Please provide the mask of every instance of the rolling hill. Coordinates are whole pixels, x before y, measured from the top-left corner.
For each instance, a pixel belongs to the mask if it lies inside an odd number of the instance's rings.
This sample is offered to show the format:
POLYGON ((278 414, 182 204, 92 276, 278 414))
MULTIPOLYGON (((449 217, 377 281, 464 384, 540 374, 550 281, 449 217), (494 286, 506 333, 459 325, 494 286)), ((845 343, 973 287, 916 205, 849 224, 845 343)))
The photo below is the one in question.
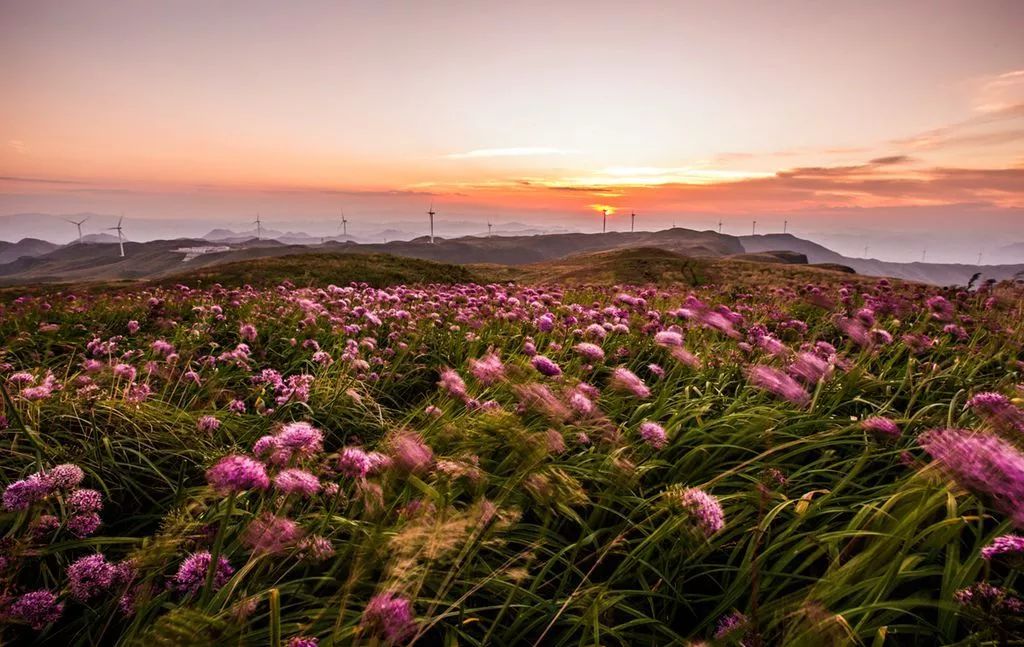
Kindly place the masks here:
MULTIPOLYGON (((846 257, 816 243, 785 234, 736 237, 713 232, 675 228, 654 232, 592 234, 570 233, 517 236, 439 238, 431 245, 426 238, 375 244, 329 241, 319 244, 291 244, 276 240, 250 240, 214 244, 206 239, 180 239, 125 243, 125 257, 121 257, 116 243, 92 243, 57 246, 41 241, 25 241, 1 247, 0 284, 23 285, 36 283, 159 279, 230 263, 311 254, 306 262, 326 263, 341 272, 343 267, 328 262, 331 258, 358 255, 387 255, 454 265, 486 265, 493 268, 534 266, 565 260, 569 266, 590 263, 589 269, 569 270, 556 262, 548 268, 553 272, 603 275, 629 273, 630 264, 646 253, 654 264, 665 260, 655 249, 691 259, 718 259, 722 262, 817 266, 832 270, 947 285, 965 285, 977 271, 986 279, 1010 279, 1024 270, 1024 265, 981 266, 927 263, 898 263, 846 257), (627 264, 626 270, 614 271, 607 264, 609 257, 599 253, 634 250, 618 260, 627 264)), ((317 276, 317 270, 289 266, 303 276, 317 276)))
POLYGON ((43 240, 32 238, 25 238, 15 242, 0 241, 0 263, 9 263, 23 257, 33 257, 42 255, 51 252, 59 247, 59 245, 43 240))
POLYGON ((758 253, 782 250, 804 254, 810 264, 832 264, 848 266, 860 274, 891 277, 920 282, 941 285, 966 285, 975 273, 981 273, 981 280, 991 279, 1000 280, 1012 279, 1024 271, 1024 264, 1002 265, 982 265, 927 263, 900 263, 843 256, 819 244, 787 234, 768 234, 752 236, 740 236, 739 240, 747 252, 758 253))

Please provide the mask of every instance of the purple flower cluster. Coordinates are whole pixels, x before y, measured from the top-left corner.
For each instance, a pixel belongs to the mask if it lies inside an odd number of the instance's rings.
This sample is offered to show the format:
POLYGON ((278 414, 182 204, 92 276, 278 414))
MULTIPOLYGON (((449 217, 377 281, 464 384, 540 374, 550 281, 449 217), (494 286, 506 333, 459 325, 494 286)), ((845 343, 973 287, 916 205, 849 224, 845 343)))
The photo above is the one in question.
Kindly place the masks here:
POLYGON ((280 471, 274 478, 273 482, 275 489, 286 495, 294 494, 303 497, 309 497, 314 495, 320 491, 320 483, 318 478, 314 475, 304 470, 293 468, 280 471))
POLYGON ((486 386, 489 386, 497 383, 504 379, 505 375, 505 368, 500 358, 497 354, 490 352, 478 360, 474 359, 470 361, 470 372, 477 381, 486 386))
POLYGON ((885 438, 896 438, 900 436, 901 432, 899 427, 895 422, 888 418, 877 416, 864 419, 861 423, 862 429, 877 436, 885 438))
POLYGON ((362 627, 369 632, 382 638, 390 644, 396 644, 408 639, 417 631, 411 602, 406 598, 391 592, 383 592, 372 597, 363 611, 361 623, 362 627))
POLYGON ((646 385, 641 378, 631 371, 623 367, 617 367, 613 372, 609 382, 609 387, 617 391, 631 394, 640 399, 646 399, 651 395, 651 391, 646 385))
POLYGON ((932 430, 919 437, 919 442, 928 454, 962 487, 990 501, 998 509, 1009 516, 1016 527, 1024 527, 1024 455, 1013 445, 995 435, 959 429, 932 430))
POLYGON ((984 612, 995 615, 1010 614, 1018 616, 1024 612, 1024 601, 1008 590, 984 582, 980 582, 968 587, 954 592, 954 600, 960 605, 973 607, 984 612))
POLYGON ((688 516, 700 533, 709 538, 723 529, 725 525, 725 517, 724 512, 717 498, 701 489, 693 487, 689 488, 673 488, 666 492, 667 501, 671 508, 688 516))
POLYGON ((806 406, 810 401, 810 396, 806 389, 785 373, 777 369, 761 365, 757 365, 748 367, 747 374, 748 379, 753 386, 769 392, 781 398, 799 406, 806 406))
POLYGON ((264 490, 269 487, 270 481, 264 465, 258 461, 242 455, 230 455, 223 458, 207 471, 206 476, 208 482, 214 489, 223 494, 237 493, 247 490, 264 490))
POLYGON ((983 559, 990 560, 999 557, 1014 557, 1019 558, 1024 556, 1024 536, 1009 534, 997 537, 991 542, 981 549, 980 554, 983 559))
POLYGON ((646 421, 640 425, 639 431, 642 439, 648 444, 655 449, 662 449, 667 445, 668 439, 664 428, 660 425, 654 422, 646 421))
POLYGON ((109 563, 103 554, 94 554, 79 558, 69 566, 67 572, 71 596, 78 601, 86 602, 108 591, 115 586, 128 584, 134 575, 134 570, 129 562, 123 562, 116 564, 109 563))
MULTIPOLYGON (((174 586, 177 591, 186 595, 196 594, 204 586, 212 558, 211 554, 206 551, 190 554, 179 566, 174 579, 174 586)), ((221 556, 218 560, 213 585, 214 589, 219 589, 229 580, 234 571, 230 564, 225 557, 221 556)))
POLYGON ((531 359, 531 363, 535 369, 543 375, 550 377, 556 377, 562 375, 562 370, 559 365, 549 358, 543 355, 536 355, 531 359))
POLYGON ((24 594, 17 598, 7 609, 7 613, 11 618, 27 624, 36 630, 40 630, 59 619, 63 612, 64 604, 58 600, 55 594, 47 590, 36 590, 24 594))
POLYGON ((308 423, 302 422, 292 422, 281 427, 276 434, 263 436, 253 446, 252 451, 257 457, 268 460, 271 464, 278 465, 288 464, 291 460, 312 458, 323 451, 323 432, 308 423))

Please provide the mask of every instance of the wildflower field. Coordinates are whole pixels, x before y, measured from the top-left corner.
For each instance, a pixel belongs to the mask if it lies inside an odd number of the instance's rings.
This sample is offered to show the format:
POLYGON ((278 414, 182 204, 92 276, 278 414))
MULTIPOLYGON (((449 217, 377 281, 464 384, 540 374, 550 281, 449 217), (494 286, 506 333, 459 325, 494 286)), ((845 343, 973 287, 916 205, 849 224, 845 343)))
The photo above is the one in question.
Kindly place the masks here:
POLYGON ((458 285, 237 288, 144 287, 7 295, 0 307, 0 430, 0 642, 7 644, 166 645, 880 645, 1024 644, 1024 599, 1015 570, 1024 562, 1024 431, 1024 288, 1003 283, 963 292, 823 273, 819 283, 736 281, 698 287, 458 285))

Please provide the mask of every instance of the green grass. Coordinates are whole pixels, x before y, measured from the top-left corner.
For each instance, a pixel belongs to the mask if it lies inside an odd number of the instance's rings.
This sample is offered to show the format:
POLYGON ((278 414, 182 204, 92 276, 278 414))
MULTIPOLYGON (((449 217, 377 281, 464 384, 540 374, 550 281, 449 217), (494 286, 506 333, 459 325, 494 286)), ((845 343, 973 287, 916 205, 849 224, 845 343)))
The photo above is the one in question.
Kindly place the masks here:
MULTIPOLYGON (((86 470, 84 485, 104 493, 103 527, 93 536, 32 538, 29 526, 43 509, 0 513, 4 542, 3 592, 15 595, 41 587, 60 593, 64 618, 39 632, 0 619, 4 642, 74 645, 282 645, 295 635, 317 636, 321 645, 383 644, 360 619, 371 596, 389 590, 410 599, 416 618, 416 645, 673 645, 708 639, 716 644, 845 645, 1023 644, 991 618, 980 618, 953 601, 954 592, 982 580, 1015 590, 1015 570, 981 560, 978 551, 995 536, 1012 531, 1009 521, 929 466, 915 436, 933 427, 986 427, 964 404, 973 392, 996 391, 1020 398, 1024 338, 1020 287, 1000 286, 990 293, 948 294, 969 337, 958 342, 923 307, 925 288, 897 285, 891 293, 855 276, 849 306, 841 305, 836 274, 808 269, 787 280, 783 268, 769 280, 737 270, 726 279, 701 262, 669 269, 691 274, 694 287, 510 289, 519 306, 495 296, 504 288, 325 289, 328 284, 463 281, 467 270, 409 259, 328 255, 321 264, 288 257, 214 268, 191 278, 203 291, 154 286, 78 295, 55 293, 4 305, 1 322, 8 427, 1 435, 0 483, 7 484, 42 467, 71 462, 86 470), (837 346, 841 369, 812 390, 812 404, 802 408, 751 388, 743 372, 749 363, 785 366, 780 358, 699 325, 687 325, 685 345, 702 363, 691 369, 653 342, 651 322, 673 323, 690 290, 709 304, 724 303, 772 331, 794 351, 818 340, 837 346), (210 490, 203 473, 225 453, 249 453, 254 441, 291 421, 307 421, 324 431, 324 454, 296 464, 339 486, 339 495, 305 499, 248 491, 231 500, 210 490), (135 563, 135 613, 126 617, 116 607, 122 590, 82 603, 68 597, 67 565, 95 551, 135 563), (346 445, 394 453, 395 437, 413 432, 434 451, 434 468, 411 473, 393 467, 362 482, 325 470, 346 445), (258 554, 246 543, 246 527, 270 511, 333 543, 334 556, 311 564, 294 545, 275 555, 258 554), (219 542, 236 573, 209 596, 183 596, 166 588, 183 558, 219 542), (896 336, 895 343, 860 349, 836 329, 835 314, 861 308, 864 292, 906 310, 880 316, 877 325, 896 336), (563 401, 579 381, 598 387, 597 414, 566 419, 520 403, 519 386, 544 383, 563 401), (675 487, 700 487, 720 500, 727 524, 710 538, 698 533, 691 518, 672 509, 665 494, 675 487), (572 350, 589 310, 630 325, 601 342, 608 358, 589 366, 572 350), (275 404, 273 391, 252 378, 270 367, 284 376, 312 375, 308 400, 275 404), (64 387, 43 401, 26 401, 7 377, 23 369, 39 377, 50 370, 64 387), (653 392, 646 400, 610 388, 611 370, 621 364, 643 377, 653 392), (491 386, 470 376, 468 361, 500 351, 507 376, 491 386), (128 401, 125 381, 110 370, 127 361, 154 392, 142 402, 128 401), (858 422, 871 415, 889 416, 903 429, 899 439, 879 440, 865 433, 858 422), (562 367, 561 379, 541 378, 523 350, 528 340, 562 367), (471 405, 437 387, 440 372, 452 366, 466 379, 471 405), (713 641, 717 621, 736 610, 749 617, 746 633, 713 641), (637 427, 647 419, 665 426, 669 444, 658 451, 640 440, 637 427), (815 280, 838 306, 831 312, 809 304, 800 290, 815 280), (918 356, 898 339, 905 333, 928 333, 938 343, 918 356), (244 322, 258 330, 246 359, 225 358, 240 342, 244 322), (173 343, 179 357, 170 363, 150 346, 156 338, 173 343), (83 362, 89 355, 105 364, 85 386, 83 362), (207 414, 222 421, 216 432, 200 432, 196 421, 207 414), (548 310, 556 316, 553 331, 541 330, 535 319, 548 310), (91 353, 89 342, 116 338, 117 348, 91 353), (780 326, 792 318, 807 323, 805 334, 780 326), (314 362, 314 341, 334 362, 314 362), (631 306, 617 297, 623 292, 646 299, 631 306), (235 398, 246 402, 246 413, 228 411, 235 398), (660 379, 646 367, 653 362, 666 369, 660 379), (274 289, 284 277, 298 288, 274 289)), ((623 264, 612 279, 657 282, 662 260, 639 267, 623 264)), ((59 498, 39 504, 62 515, 59 498)))
POLYGON ((300 254, 233 262, 175 275, 157 283, 165 286, 180 282, 201 286, 217 283, 228 286, 250 285, 260 287, 276 286, 285 281, 300 287, 331 284, 344 285, 354 281, 361 282, 377 287, 406 283, 464 283, 476 280, 474 274, 462 266, 383 254, 319 254, 300 254))

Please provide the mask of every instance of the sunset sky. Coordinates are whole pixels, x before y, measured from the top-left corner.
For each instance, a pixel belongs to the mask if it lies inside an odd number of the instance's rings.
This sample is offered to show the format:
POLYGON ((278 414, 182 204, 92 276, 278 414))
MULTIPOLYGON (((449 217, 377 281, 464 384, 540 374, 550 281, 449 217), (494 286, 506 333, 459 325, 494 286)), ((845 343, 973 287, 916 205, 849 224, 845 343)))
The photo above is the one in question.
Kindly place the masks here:
POLYGON ((345 2, 4 0, 0 7, 0 213, 129 212, 137 218, 235 218, 257 211, 279 219, 331 217, 341 208, 373 219, 413 217, 433 202, 444 215, 462 218, 500 217, 584 227, 601 219, 596 209, 635 210, 654 224, 704 215, 738 220, 762 213, 864 220, 883 213, 927 227, 930 213, 955 214, 1003 230, 1024 224, 1024 2, 899 2, 605 2, 590 0, 527 2, 345 2))

